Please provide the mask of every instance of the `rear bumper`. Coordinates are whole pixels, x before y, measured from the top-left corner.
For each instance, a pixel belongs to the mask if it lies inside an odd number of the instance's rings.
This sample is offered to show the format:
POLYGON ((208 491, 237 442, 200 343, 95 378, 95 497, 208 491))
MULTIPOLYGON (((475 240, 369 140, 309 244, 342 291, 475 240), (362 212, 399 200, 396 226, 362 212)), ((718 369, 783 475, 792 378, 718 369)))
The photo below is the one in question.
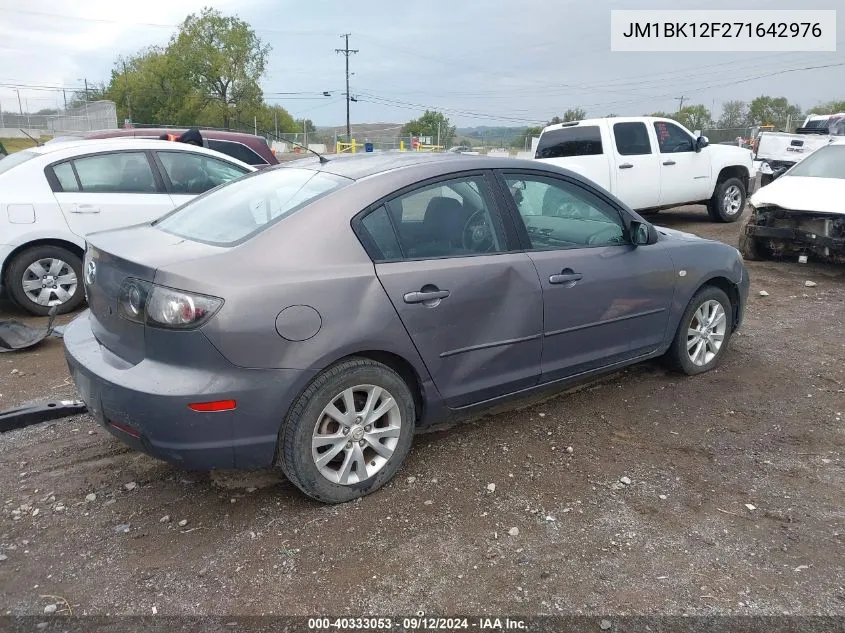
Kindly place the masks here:
MULTIPOLYGON (((97 421, 120 440, 134 449, 184 468, 200 470, 265 467, 273 464, 280 426, 291 402, 314 375, 310 372, 299 370, 257 370, 234 367, 220 355, 219 362, 204 362, 202 368, 164 363, 146 359, 135 365, 129 364, 104 348, 93 336, 87 310, 68 325, 64 334, 65 353, 71 375, 82 398, 97 421), (216 412, 196 412, 188 408, 189 403, 229 400, 236 400, 236 409, 216 412)), ((200 332, 178 334, 203 336, 200 332)))

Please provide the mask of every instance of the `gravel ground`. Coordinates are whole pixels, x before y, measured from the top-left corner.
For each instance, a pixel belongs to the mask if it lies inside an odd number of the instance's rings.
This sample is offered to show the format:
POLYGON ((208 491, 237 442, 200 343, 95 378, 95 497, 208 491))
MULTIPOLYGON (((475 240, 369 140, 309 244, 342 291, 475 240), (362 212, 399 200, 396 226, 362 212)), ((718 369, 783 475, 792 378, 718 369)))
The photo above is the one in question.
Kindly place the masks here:
MULTIPOLYGON (((668 373, 658 363, 646 363, 544 401, 525 402, 451 428, 420 435, 401 473, 380 492, 353 503, 331 507, 310 502, 276 471, 213 474, 185 472, 129 450, 83 415, 0 435, 0 613, 18 615, 73 610, 73 614, 252 615, 463 613, 561 614, 845 614, 843 412, 845 408, 845 270, 786 262, 751 263, 752 287, 746 322, 717 371, 691 379, 668 373)), ((53 338, 32 352, 0 355, 0 410, 38 398, 73 396, 59 340, 53 338)), ((702 209, 686 208, 660 214, 658 223, 736 244, 740 224, 710 224, 702 209)), ((0 318, 21 316, 0 305, 0 318)))

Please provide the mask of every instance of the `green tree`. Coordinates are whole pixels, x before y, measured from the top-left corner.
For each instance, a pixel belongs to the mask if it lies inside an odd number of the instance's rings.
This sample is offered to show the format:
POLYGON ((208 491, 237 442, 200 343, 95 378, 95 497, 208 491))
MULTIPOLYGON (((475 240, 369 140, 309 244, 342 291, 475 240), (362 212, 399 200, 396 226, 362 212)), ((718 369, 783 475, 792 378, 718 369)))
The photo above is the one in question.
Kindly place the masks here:
POLYGON ((749 106, 749 123, 754 125, 769 124, 785 124, 788 118, 795 120, 801 117, 801 108, 794 104, 790 104, 786 97, 772 97, 763 95, 752 100, 749 106))
POLYGON ((309 134, 316 133, 317 130, 312 120, 308 119, 296 119, 295 123, 298 131, 303 131, 303 130, 309 134))
POLYGON ((438 133, 439 129, 440 146, 449 146, 452 138, 456 135, 456 128, 451 126, 448 118, 440 112, 427 110, 420 118, 408 122, 401 128, 401 133, 406 135, 421 136, 428 136, 432 137, 433 142, 437 143, 438 133))
POLYGON ((845 112, 845 101, 831 101, 829 102, 819 104, 808 110, 807 114, 829 114, 845 112))
POLYGON ((567 109, 563 116, 563 122, 570 122, 583 120, 587 117, 586 113, 583 109, 579 108, 572 109, 567 109))
POLYGON ((672 117, 691 131, 700 130, 712 124, 712 119, 710 111, 702 104, 684 106, 672 117))
POLYGON ((740 128, 748 125, 749 109, 748 105, 745 101, 737 100, 733 100, 723 103, 721 116, 718 121, 718 128, 740 128))
POLYGON ((543 128, 539 127, 528 127, 511 142, 511 147, 518 149, 531 149, 530 140, 531 138, 540 136, 543 128))
POLYGON ((254 109, 262 104, 263 96, 259 83, 266 69, 270 46, 262 42, 248 23, 234 16, 225 16, 218 11, 206 7, 199 15, 193 13, 187 17, 167 48, 167 56, 173 60, 180 72, 184 74, 192 87, 198 91, 206 106, 213 106, 223 117, 224 126, 228 126, 231 118, 242 118, 248 110, 254 109))

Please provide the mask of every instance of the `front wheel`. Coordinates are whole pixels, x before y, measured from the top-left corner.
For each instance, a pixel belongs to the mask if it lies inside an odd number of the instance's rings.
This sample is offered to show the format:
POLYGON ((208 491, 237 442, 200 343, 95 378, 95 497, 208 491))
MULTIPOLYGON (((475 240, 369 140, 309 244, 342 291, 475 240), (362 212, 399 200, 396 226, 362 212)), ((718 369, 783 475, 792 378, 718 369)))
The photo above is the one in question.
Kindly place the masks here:
POLYGON ((708 213, 713 221, 727 223, 736 221, 741 217, 745 204, 747 193, 745 184, 738 178, 729 178, 717 183, 714 193, 708 204, 708 213))
POLYGON ((402 377, 385 365, 368 359, 358 358, 344 361, 321 373, 294 403, 283 425, 279 440, 278 463, 288 479, 307 495, 324 503, 341 503, 367 495, 390 481, 399 469, 410 448, 415 428, 415 407, 413 395, 402 377))
POLYGON ((82 281, 82 263, 77 255, 64 247, 51 245, 42 245, 28 248, 15 255, 8 267, 5 280, 9 294, 14 302, 29 313, 40 316, 47 316, 53 307, 57 307, 56 314, 63 314, 75 310, 84 301, 84 291, 82 281))
POLYGON ((732 333, 731 321, 732 305, 726 293, 715 286, 707 286, 698 291, 688 305, 679 325, 674 339, 664 359, 674 368, 688 375, 694 375, 711 370, 719 363, 732 333))

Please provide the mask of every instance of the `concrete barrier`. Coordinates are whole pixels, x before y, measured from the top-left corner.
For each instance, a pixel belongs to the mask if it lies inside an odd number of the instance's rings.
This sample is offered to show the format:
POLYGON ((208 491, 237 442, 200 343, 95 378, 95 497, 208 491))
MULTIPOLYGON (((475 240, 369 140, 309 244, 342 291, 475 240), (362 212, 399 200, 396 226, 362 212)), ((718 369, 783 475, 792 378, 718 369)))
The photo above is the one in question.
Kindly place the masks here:
POLYGON ((27 138, 27 134, 37 139, 42 136, 53 136, 53 132, 46 130, 27 128, 19 129, 21 128, 0 128, 0 138, 19 139, 27 138))

